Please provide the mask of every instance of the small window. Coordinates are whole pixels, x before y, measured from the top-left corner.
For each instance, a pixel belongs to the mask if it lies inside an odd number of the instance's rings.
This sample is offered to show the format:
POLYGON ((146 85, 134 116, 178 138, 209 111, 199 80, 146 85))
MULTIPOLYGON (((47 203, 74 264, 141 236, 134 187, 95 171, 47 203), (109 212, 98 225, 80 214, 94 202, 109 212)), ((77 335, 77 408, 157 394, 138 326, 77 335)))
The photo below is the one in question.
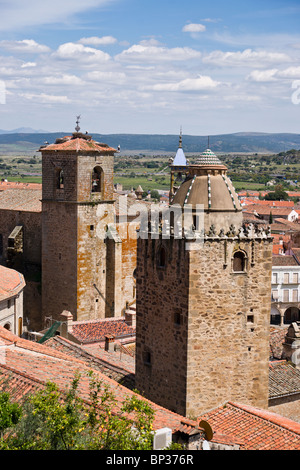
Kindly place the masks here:
POLYGON ((103 175, 103 171, 101 167, 98 166, 93 169, 92 178, 92 192, 95 193, 101 193, 102 191, 103 175))
POLYGON ((64 189, 64 173, 62 169, 58 168, 54 171, 56 171, 56 189, 64 189))
POLYGON ((159 251, 159 267, 165 267, 166 265, 166 251, 164 247, 161 247, 159 251))
POLYGON ((174 321, 175 325, 179 325, 178 326, 182 324, 182 318, 181 309, 177 309, 176 311, 175 309, 174 316, 174 321))
POLYGON ((252 315, 248 315, 247 318, 247 322, 250 323, 254 323, 254 316, 252 315))
POLYGON ((236 272, 244 272, 246 268, 246 258, 245 253, 242 252, 242 251, 238 251, 234 253, 233 260, 233 271, 236 272))
POLYGON ((283 290, 283 302, 289 302, 289 290, 285 289, 287 290, 283 290))
POLYGON ((151 366, 151 353, 149 351, 145 351, 144 354, 144 364, 149 366, 150 364, 151 366))

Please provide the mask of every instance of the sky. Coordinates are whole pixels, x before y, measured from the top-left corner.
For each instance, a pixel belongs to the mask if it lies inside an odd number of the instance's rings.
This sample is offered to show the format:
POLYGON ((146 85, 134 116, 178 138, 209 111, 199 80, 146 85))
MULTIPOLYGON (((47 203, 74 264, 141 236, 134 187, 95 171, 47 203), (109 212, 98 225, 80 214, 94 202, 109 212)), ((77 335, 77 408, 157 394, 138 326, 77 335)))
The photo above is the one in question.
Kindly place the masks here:
POLYGON ((24 127, 55 132, 73 131, 79 114, 81 131, 93 133, 179 134, 181 127, 183 135, 214 135, 241 132, 300 132, 300 0, 221 0, 100 0, 0 0, 0 129, 9 130, 24 127))

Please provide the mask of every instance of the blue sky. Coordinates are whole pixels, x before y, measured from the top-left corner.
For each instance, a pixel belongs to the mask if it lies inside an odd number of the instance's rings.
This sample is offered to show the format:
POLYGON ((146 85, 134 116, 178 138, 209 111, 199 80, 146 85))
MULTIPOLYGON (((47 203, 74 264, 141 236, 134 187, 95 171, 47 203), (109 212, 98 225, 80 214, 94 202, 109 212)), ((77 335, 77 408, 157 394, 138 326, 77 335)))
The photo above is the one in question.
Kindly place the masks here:
POLYGON ((43 0, 0 0, 0 129, 8 130, 24 126, 52 131, 73 131, 77 114, 81 114, 81 127, 83 131, 106 133, 137 133, 178 134, 181 126, 185 135, 211 135, 235 132, 299 132, 300 90, 300 0, 223 1, 180 0, 43 0))

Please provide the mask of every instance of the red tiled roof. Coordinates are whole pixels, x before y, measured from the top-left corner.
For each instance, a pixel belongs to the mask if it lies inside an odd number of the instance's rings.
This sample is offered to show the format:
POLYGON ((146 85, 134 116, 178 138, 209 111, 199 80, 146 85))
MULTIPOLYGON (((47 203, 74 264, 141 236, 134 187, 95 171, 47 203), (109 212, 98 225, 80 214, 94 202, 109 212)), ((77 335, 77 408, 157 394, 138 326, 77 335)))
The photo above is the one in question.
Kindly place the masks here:
POLYGON ((287 327, 283 328, 270 327, 270 358, 276 359, 280 359, 282 358, 283 348, 283 344, 285 337, 287 333, 287 327))
POLYGON ((12 297, 16 295, 25 287, 25 283, 23 275, 16 271, 0 265, 0 300, 6 299, 12 297))
POLYGON ((41 212, 42 208, 41 200, 42 198, 42 189, 21 189, 7 189, 4 191, 0 192, 0 209, 21 211, 28 212, 41 212))
POLYGON ((74 133, 72 136, 66 136, 63 138, 57 139, 55 143, 44 146, 40 148, 41 153, 42 152, 62 151, 67 152, 86 152, 109 153, 113 153, 117 151, 113 148, 109 147, 107 144, 101 143, 94 141, 91 137, 87 135, 74 133))
MULTIPOLYGON (((201 419, 207 420, 215 433, 215 435, 224 434, 240 441, 242 444, 241 448, 244 450, 300 450, 300 424, 269 411, 255 408, 249 405, 242 405, 237 403, 229 402, 201 416, 201 419)), ((215 440, 213 436, 212 442, 215 440)))
POLYGON ((292 201, 278 201, 264 200, 260 200, 258 201, 254 199, 248 198, 243 198, 241 201, 242 204, 247 206, 248 205, 254 205, 252 204, 263 206, 278 207, 276 208, 284 207, 288 207, 293 208, 296 204, 292 201))
MULTIPOLYGON (((20 400, 28 393, 33 392, 45 386, 50 381, 55 383, 64 392, 74 378, 75 374, 79 372, 80 376, 78 392, 82 399, 88 401, 89 397, 89 374, 91 370, 91 366, 76 358, 42 344, 36 343, 23 339, 0 327, 0 337, 1 345, 7 345, 5 352, 1 350, 0 377, 0 391, 4 384, 9 387, 8 391, 10 395, 20 400)), ((179 415, 143 398, 146 402, 150 403, 155 413, 153 429, 169 427, 174 431, 183 426, 187 435, 198 429, 202 432, 198 427, 198 422, 189 419, 179 415)), ((114 394, 117 402, 114 412, 117 412, 124 400, 136 394, 109 377, 97 370, 93 369, 94 377, 109 387, 114 394)))
POLYGON ((0 181, 0 192, 9 189, 37 189, 41 190, 42 188, 42 184, 40 183, 32 183, 14 182, 4 181, 0 181))
MULTIPOLYGON (((278 361, 270 362, 269 367, 269 399, 298 394, 300 393, 300 370, 295 367, 290 363, 285 360, 280 360, 278 361)), ((300 423, 299 428, 300 430, 300 423)))
POLYGON ((288 215, 292 212, 293 209, 288 207, 272 207, 263 205, 260 200, 260 202, 258 203, 246 206, 247 213, 248 212, 256 212, 256 213, 264 215, 272 213, 273 216, 288 215))
POLYGON ((135 336, 136 329, 132 327, 127 325, 124 319, 119 319, 111 318, 113 319, 100 320, 96 320, 77 322, 72 323, 71 331, 70 331, 75 338, 82 343, 88 343, 104 341, 105 339, 105 335, 113 335, 117 339, 126 336, 135 336))
POLYGON ((272 266, 298 266, 299 264, 295 257, 291 255, 273 255, 272 258, 272 266))

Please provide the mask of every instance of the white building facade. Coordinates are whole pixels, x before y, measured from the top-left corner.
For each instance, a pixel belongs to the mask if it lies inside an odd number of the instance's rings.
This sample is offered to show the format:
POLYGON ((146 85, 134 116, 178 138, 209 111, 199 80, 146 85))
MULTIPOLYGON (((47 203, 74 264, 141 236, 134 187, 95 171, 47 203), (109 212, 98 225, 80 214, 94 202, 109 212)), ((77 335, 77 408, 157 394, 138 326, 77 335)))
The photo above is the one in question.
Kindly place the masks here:
POLYGON ((272 289, 271 320, 271 324, 284 325, 293 323, 300 320, 300 269, 300 265, 294 256, 278 255, 280 256, 273 256, 272 277, 272 289))
POLYGON ((25 285, 25 283, 23 275, 16 271, 2 266, 0 266, 0 325, 15 334, 21 337, 23 330, 23 292, 25 285))

